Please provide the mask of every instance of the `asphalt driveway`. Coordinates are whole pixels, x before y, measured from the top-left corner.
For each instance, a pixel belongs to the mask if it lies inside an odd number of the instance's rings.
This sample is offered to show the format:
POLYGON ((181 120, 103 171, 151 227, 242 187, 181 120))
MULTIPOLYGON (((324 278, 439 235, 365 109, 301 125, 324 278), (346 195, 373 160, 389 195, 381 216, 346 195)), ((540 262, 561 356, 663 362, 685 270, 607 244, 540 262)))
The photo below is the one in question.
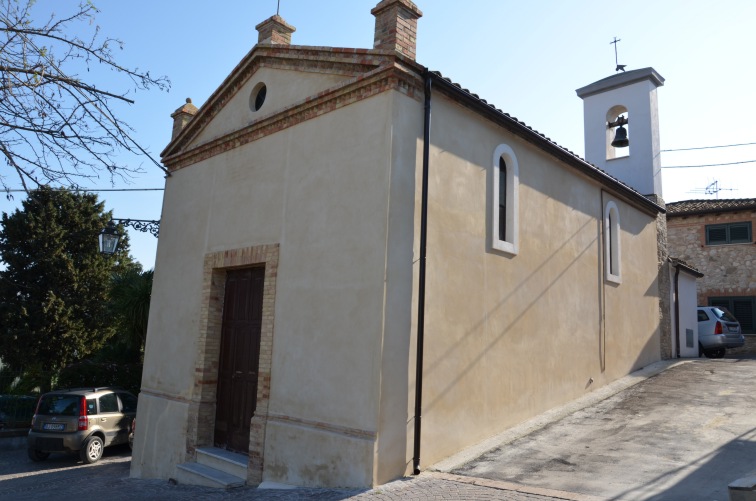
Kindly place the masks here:
POLYGON ((661 362, 619 381, 614 387, 599 390, 585 399, 549 413, 435 466, 438 471, 540 488, 550 489, 614 500, 728 500, 728 483, 756 472, 756 359, 697 359, 683 362, 661 362))

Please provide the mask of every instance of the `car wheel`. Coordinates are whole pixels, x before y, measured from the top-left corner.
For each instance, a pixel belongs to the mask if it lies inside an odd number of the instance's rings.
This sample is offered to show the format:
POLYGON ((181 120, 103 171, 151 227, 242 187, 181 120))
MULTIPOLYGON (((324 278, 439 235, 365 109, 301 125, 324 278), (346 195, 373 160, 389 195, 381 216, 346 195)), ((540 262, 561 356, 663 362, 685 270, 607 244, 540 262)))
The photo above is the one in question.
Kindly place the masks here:
POLYGON ((49 457, 50 453, 44 452, 30 448, 27 452, 30 459, 36 462, 43 461, 49 457))
POLYGON ((104 446, 102 439, 94 434, 87 439, 86 439, 83 447, 80 451, 80 457, 85 464, 89 464, 97 462, 101 457, 103 452, 104 446))

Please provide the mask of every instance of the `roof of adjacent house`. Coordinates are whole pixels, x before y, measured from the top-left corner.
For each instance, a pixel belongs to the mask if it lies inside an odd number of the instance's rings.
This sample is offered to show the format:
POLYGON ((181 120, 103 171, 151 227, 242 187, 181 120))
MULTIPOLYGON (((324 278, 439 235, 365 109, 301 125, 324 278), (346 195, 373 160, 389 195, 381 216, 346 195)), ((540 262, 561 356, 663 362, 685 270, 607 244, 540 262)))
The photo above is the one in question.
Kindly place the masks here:
POLYGON ((705 275, 702 272, 689 263, 683 260, 678 258, 670 257, 668 260, 672 266, 697 278, 701 278, 705 275))
POLYGON ((666 206, 668 216, 681 216, 725 212, 732 212, 748 210, 756 210, 756 199, 751 198, 749 199, 726 199, 704 200, 690 200, 668 203, 666 206))

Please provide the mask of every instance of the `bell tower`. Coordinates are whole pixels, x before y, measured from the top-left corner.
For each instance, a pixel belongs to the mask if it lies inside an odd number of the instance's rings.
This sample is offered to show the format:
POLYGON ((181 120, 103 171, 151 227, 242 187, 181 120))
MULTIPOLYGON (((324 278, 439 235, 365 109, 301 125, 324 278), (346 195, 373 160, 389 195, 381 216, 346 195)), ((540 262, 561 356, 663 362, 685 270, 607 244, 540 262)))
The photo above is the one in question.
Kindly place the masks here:
POLYGON ((664 79, 652 67, 620 73, 603 79, 576 90, 577 94, 584 102, 584 111, 585 159, 644 195, 655 195, 662 200, 662 192, 657 87, 664 85, 664 79))

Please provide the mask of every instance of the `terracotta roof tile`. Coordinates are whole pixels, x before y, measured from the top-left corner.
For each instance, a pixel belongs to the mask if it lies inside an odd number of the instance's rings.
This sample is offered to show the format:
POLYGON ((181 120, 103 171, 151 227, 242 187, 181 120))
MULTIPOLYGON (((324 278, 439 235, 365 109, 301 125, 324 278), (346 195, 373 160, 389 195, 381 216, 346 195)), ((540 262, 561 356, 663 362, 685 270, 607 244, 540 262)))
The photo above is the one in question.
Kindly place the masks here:
POLYGON ((748 210, 756 210, 756 199, 751 198, 749 199, 710 199, 688 200, 668 203, 666 206, 668 216, 678 216, 700 214, 718 212, 730 212, 748 210))
POLYGON ((652 205, 663 212, 664 210, 648 199, 634 188, 626 183, 612 176, 567 148, 560 145, 549 137, 530 126, 524 122, 498 108, 444 75, 438 71, 429 71, 434 75, 450 85, 460 90, 470 98, 483 104, 490 108, 501 116, 505 117, 546 142, 564 152, 571 157, 585 168, 600 173, 601 176, 621 186, 634 195, 652 205))

